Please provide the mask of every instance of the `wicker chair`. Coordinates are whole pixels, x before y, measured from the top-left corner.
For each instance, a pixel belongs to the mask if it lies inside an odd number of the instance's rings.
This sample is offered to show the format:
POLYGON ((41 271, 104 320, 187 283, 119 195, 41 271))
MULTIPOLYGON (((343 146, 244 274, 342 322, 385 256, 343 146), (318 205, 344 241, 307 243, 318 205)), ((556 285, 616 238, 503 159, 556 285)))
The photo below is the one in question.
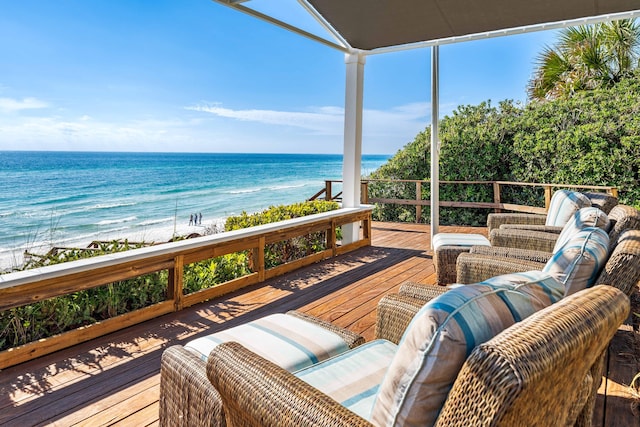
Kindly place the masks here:
MULTIPOLYGON (((488 236, 492 246, 516 248, 541 251, 546 252, 552 252, 562 228, 556 226, 534 225, 506 224, 497 229, 492 230, 488 236)), ((635 208, 625 205, 615 205, 608 214, 609 219, 611 223, 610 240, 614 245, 619 234, 626 229, 640 229, 640 212, 635 208)))
MULTIPOLYGON (((583 408, 593 388, 591 372, 619 326, 629 314, 629 300, 623 293, 613 287, 599 286, 569 296, 510 327, 489 341, 476 347, 464 364, 436 421, 436 426, 506 426, 571 425, 582 416, 583 408)), ((349 411, 334 400, 288 372, 265 360, 236 343, 226 343, 219 346, 211 353, 207 367, 207 376, 221 395, 227 418, 233 426, 371 426, 368 421, 349 411)), ((379 318, 378 327, 383 336, 389 326, 392 330, 402 329, 400 316, 379 318)), ((394 312, 396 305, 393 299, 384 298, 381 303, 394 312)), ((410 312, 411 303, 408 299, 400 310, 410 312)))
MULTIPOLYGON (((494 229, 498 229, 505 225, 518 225, 522 228, 527 229, 531 227, 535 230, 539 231, 544 229, 547 218, 547 215, 519 213, 491 213, 487 219, 487 224, 489 235, 494 229)), ((584 195, 591 201, 591 205, 597 207, 604 212, 608 214, 618 203, 617 198, 606 193, 585 192, 584 195)))
MULTIPOLYGON (((175 345, 166 349, 162 354, 160 378, 159 421, 160 426, 222 427, 226 425, 220 396, 206 376, 206 363, 193 352, 180 345, 175 345)), ((353 332, 336 326, 330 323, 297 311, 290 311, 288 314, 312 323, 334 333, 339 336, 349 348, 353 348, 364 343, 364 339, 359 335, 353 332)))

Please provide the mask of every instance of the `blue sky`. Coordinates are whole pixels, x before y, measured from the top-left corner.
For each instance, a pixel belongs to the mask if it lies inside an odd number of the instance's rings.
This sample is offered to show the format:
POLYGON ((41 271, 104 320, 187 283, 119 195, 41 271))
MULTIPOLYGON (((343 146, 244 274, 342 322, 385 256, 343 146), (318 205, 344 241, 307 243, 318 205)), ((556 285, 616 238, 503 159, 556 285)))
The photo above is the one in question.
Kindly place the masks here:
MULTIPOLYGON (((343 53, 207 0, 34 0, 4 1, 0 15, 0 150, 45 150, 342 153, 345 66, 343 53)), ((531 75, 536 56, 546 44, 552 44, 556 33, 544 32, 441 46, 440 115, 450 114, 458 105, 510 99, 526 102, 525 86, 531 75)), ((367 57, 365 71, 363 153, 393 154, 430 123, 430 52, 429 48, 367 57)), ((316 29, 293 0, 256 0, 257 6, 311 30, 316 29)))

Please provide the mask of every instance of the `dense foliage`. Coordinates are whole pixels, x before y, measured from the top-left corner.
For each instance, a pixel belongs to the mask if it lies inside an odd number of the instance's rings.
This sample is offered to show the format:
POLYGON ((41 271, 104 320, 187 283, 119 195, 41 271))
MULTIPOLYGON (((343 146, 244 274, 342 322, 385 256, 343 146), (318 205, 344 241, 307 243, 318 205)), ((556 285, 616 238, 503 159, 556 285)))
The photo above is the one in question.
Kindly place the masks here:
MULTIPOLYGON (((640 201, 639 171, 640 167, 640 71, 635 72, 612 87, 579 92, 570 97, 520 106, 510 101, 501 102, 497 108, 487 101, 475 106, 461 106, 450 116, 443 118, 440 125, 440 180, 446 181, 496 180, 584 185, 606 185, 619 186, 621 203, 638 205, 640 201)), ((375 179, 401 179, 428 180, 430 175, 430 134, 427 128, 368 178, 375 179)), ((440 200, 493 202, 493 192, 490 185, 466 185, 440 184, 440 200)), ((478 209, 442 209, 440 215, 443 224, 484 225, 487 212, 478 209)), ((374 182, 370 184, 370 197, 415 199, 415 184, 374 182)), ((395 221, 400 220, 415 221, 415 207, 388 204, 379 206, 374 212, 377 219, 395 221)), ((541 191, 519 187, 502 194, 502 201, 534 205, 540 205, 543 195, 541 191)), ((422 198, 429 199, 429 188, 424 184, 422 198)), ((424 208, 422 221, 428 221, 429 211, 424 208)))
MULTIPOLYGON (((0 351, 113 317, 166 300, 166 291, 168 280, 168 271, 161 271, 143 276, 46 300, 0 312, 0 351)), ((222 256, 185 266, 184 277, 184 292, 189 294, 251 273, 251 258, 248 253, 241 252, 222 256)), ((334 202, 317 201, 270 208, 261 213, 249 215, 244 212, 239 217, 230 217, 226 223, 229 231, 337 209, 338 205, 334 202)), ((32 254, 24 268, 36 268, 135 248, 145 245, 114 241, 95 244, 96 247, 61 250, 53 250, 44 256, 32 254)), ((274 244, 265 249, 265 260, 268 268, 326 248, 326 233, 315 233, 310 235, 274 244)))

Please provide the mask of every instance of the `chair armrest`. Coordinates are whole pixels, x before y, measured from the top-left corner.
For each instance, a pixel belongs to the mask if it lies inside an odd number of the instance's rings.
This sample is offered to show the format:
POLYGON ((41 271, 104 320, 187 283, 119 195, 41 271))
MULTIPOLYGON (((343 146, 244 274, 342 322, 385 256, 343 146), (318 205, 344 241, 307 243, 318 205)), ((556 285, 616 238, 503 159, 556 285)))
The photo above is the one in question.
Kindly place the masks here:
POLYGON ((553 233, 559 235, 562 231, 564 227, 557 226, 539 225, 517 224, 504 224, 500 226, 500 229, 510 229, 527 230, 541 232, 549 233, 553 233))
POLYGON ((504 247, 508 247, 549 252, 553 252, 553 250, 559 235, 554 233, 549 233, 529 230, 502 228, 500 229, 491 231, 489 238, 492 246, 504 247))
POLYGON ((459 256, 456 264, 457 274, 457 283, 470 284, 480 282, 499 275, 536 270, 541 270, 545 264, 533 261, 479 254, 464 253, 459 256))
POLYGON ((216 347, 210 354, 207 366, 207 376, 215 388, 219 391, 224 405, 226 417, 230 425, 277 427, 286 426, 372 426, 369 422, 350 411, 328 396, 281 368, 234 342, 227 342, 216 347))
POLYGON ((518 213, 490 213, 487 218, 487 223, 488 231, 490 232, 494 229, 499 229, 502 224, 521 224, 544 225, 546 221, 546 215, 518 213))
POLYGON ((394 343, 398 344, 405 330, 415 315, 427 301, 403 295, 395 294, 390 294, 383 297, 378 304, 376 320, 376 330, 375 335, 377 339, 385 339, 394 343))
POLYGON ((446 286, 435 285, 431 284, 425 284, 413 282, 405 282, 401 285, 398 293, 405 296, 422 300, 425 303, 449 290, 446 286))
POLYGON ((637 287, 640 280, 640 230, 626 230, 619 237, 618 242, 597 279, 595 284, 607 284, 616 287, 630 297, 637 287))
POLYGON ((552 253, 547 252, 506 247, 478 246, 471 247, 470 253, 474 254, 489 255, 491 256, 539 262, 540 263, 547 263, 552 256, 552 253))
POLYGON ((206 371, 206 364, 197 356, 178 344, 167 349, 162 353, 160 375, 159 422, 160 426, 192 425, 197 426, 225 426, 223 415, 222 401, 219 394, 207 378, 206 371))

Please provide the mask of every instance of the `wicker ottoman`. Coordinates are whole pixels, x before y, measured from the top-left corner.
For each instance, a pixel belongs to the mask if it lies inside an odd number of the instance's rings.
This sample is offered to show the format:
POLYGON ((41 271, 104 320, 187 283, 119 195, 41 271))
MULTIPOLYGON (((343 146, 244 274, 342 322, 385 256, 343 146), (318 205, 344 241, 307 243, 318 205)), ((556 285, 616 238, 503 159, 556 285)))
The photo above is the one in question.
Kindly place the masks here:
POLYGON ((456 261, 460 253, 469 252, 471 247, 480 245, 485 246, 490 246, 489 240, 482 235, 478 234, 454 233, 437 233, 432 239, 434 251, 434 264, 436 272, 436 283, 439 285, 446 285, 456 282, 456 261))
POLYGON ((193 340, 184 346, 178 345, 170 347, 163 352, 161 366, 159 422, 161 426, 225 426, 223 407, 218 393, 207 378, 206 369, 208 354, 214 347, 223 342, 235 341, 289 371, 295 371, 346 351, 364 343, 364 339, 359 335, 303 313, 293 311, 285 314, 275 314, 235 327, 193 340))

